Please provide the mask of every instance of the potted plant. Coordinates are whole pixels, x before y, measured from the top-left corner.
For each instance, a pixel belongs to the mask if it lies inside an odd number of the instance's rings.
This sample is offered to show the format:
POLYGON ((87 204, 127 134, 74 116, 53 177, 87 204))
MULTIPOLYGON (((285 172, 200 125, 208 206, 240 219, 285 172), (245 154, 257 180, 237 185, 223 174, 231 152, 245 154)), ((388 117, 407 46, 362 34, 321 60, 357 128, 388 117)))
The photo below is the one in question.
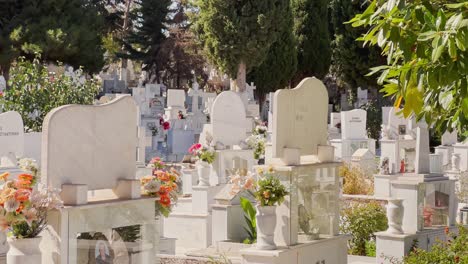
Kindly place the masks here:
POLYGON ((215 152, 203 146, 199 143, 193 145, 188 149, 189 153, 197 157, 198 158, 197 165, 197 170, 199 178, 199 182, 198 186, 210 186, 209 179, 210 179, 211 169, 211 165, 214 161, 215 157, 215 152))
POLYGON ((173 207, 177 202, 178 196, 177 192, 179 188, 180 180, 180 175, 174 168, 170 168, 158 157, 154 157, 150 162, 150 166, 153 168, 152 175, 142 177, 140 181, 143 194, 153 196, 158 198, 156 204, 158 213, 168 217, 173 207))
POLYGON ((256 248, 262 250, 271 250, 276 249, 276 245, 274 242, 274 233, 276 226, 276 207, 282 203, 286 195, 288 195, 286 188, 274 174, 274 170, 270 167, 266 173, 260 168, 258 172, 258 180, 254 181, 251 174, 244 175, 233 175, 230 182, 233 186, 231 192, 236 193, 246 190, 253 194, 257 203, 256 208, 257 209, 256 218, 257 241, 256 248))
POLYGON ((14 180, 8 180, 9 173, 2 173, 0 178, 4 183, 0 191, 0 231, 8 231, 8 241, 10 248, 7 254, 7 263, 11 264, 34 263, 40 263, 41 253, 39 246, 41 239, 39 235, 43 229, 47 227, 47 211, 59 208, 62 204, 57 191, 48 190, 40 186, 36 186, 36 177, 30 174, 21 174, 14 180))

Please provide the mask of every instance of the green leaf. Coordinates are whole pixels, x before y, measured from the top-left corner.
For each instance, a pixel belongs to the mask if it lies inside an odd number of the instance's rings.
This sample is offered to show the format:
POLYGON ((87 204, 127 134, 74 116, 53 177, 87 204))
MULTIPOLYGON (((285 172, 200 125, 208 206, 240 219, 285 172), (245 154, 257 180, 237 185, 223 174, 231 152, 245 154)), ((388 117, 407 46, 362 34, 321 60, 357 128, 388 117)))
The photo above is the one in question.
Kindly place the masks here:
POLYGON ((462 110, 466 119, 468 119, 468 97, 466 98, 464 98, 462 102, 462 110))

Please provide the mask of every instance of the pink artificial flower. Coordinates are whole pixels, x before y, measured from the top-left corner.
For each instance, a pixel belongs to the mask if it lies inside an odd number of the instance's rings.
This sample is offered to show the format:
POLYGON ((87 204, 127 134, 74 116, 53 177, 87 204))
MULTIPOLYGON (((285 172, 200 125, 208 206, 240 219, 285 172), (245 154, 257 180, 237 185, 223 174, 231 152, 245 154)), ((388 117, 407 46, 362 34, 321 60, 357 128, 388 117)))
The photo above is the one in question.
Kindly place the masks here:
POLYGON ((170 128, 170 123, 166 121, 162 123, 164 124, 162 124, 163 126, 164 131, 165 130, 169 130, 170 128))
POLYGON ((153 164, 154 163, 160 162, 161 161, 160 157, 156 157, 152 158, 153 159, 149 162, 153 164))
POLYGON ((4 94, 1 90, 0 93, 0 98, 3 97, 4 94))
POLYGON ((195 144, 194 144, 189 148, 188 152, 192 154, 195 154, 197 151, 201 149, 202 145, 199 143, 195 144))

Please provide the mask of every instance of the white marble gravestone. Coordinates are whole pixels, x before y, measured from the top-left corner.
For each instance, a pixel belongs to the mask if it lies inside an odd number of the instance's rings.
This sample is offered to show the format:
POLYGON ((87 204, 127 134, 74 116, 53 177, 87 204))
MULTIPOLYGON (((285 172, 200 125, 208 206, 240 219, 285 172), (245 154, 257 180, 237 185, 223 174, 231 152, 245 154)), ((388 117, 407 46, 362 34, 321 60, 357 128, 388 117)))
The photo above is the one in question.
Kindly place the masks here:
POLYGON ((186 99, 185 91, 181 89, 169 89, 167 92, 167 106, 170 107, 184 107, 185 105, 185 97, 186 99))
POLYGON ((62 184, 84 184, 88 186, 88 190, 113 189, 121 179, 134 179, 136 170, 136 148, 138 144, 137 125, 137 108, 133 99, 129 96, 119 97, 107 104, 97 106, 67 105, 52 110, 45 118, 43 127, 42 152, 42 176, 49 187, 62 188, 62 184))
POLYGON ((366 127, 367 115, 366 111, 361 109, 356 109, 354 110, 341 112, 341 127, 342 139, 367 139, 367 134, 366 127))
POLYGON ((360 107, 368 103, 368 90, 366 89, 362 89, 359 87, 358 86, 357 95, 357 106, 360 107))
POLYGON ((455 130, 452 132, 447 131, 442 135, 441 140, 442 146, 450 146, 456 144, 458 141, 458 134, 457 130, 455 130))
POLYGON ((23 156, 24 150, 24 132, 23 121, 21 116, 18 112, 11 111, 0 114, 0 159, 1 157, 0 166, 3 167, 16 167, 16 156, 23 156))
POLYGON ((330 116, 330 124, 331 128, 337 128, 335 127, 339 124, 341 124, 341 113, 337 113, 335 112, 330 114, 331 118, 330 116))
POLYGON ((426 174, 430 173, 430 156, 429 158, 430 150, 429 133, 427 124, 420 122, 415 130, 417 131, 416 148, 415 172, 415 174, 426 174))
POLYGON ((324 84, 319 80, 315 78, 306 78, 295 88, 291 90, 277 90, 274 97, 273 114, 273 136, 272 140, 273 146, 272 152, 273 158, 283 158, 285 155, 285 148, 294 149, 298 149, 301 156, 318 155, 318 145, 327 145, 327 124, 328 102, 328 93, 324 84))
POLYGON ((149 99, 161 96, 161 86, 158 84, 146 84, 145 88, 146 96, 147 100, 150 100, 149 99))
POLYGON ((245 126, 246 122, 246 110, 241 98, 234 92, 230 91, 226 91, 217 96, 213 104, 211 118, 213 142, 219 142, 227 146, 231 146, 236 145, 246 138, 246 130, 245 126))

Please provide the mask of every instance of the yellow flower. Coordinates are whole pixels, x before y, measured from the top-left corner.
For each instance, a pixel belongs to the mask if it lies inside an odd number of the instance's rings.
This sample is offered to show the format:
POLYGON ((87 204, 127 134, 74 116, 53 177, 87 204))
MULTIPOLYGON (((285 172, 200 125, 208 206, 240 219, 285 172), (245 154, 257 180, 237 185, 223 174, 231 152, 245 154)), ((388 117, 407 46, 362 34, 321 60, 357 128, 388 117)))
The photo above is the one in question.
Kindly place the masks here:
POLYGON ((8 180, 7 179, 10 175, 10 173, 9 172, 5 172, 5 173, 0 174, 0 179, 4 181, 8 180))
POLYGON ((270 174, 274 172, 274 170, 273 166, 269 166, 268 169, 268 173, 270 173, 270 174))
POLYGON ((262 175, 264 174, 264 170, 263 167, 258 167, 257 170, 257 174, 262 175))

